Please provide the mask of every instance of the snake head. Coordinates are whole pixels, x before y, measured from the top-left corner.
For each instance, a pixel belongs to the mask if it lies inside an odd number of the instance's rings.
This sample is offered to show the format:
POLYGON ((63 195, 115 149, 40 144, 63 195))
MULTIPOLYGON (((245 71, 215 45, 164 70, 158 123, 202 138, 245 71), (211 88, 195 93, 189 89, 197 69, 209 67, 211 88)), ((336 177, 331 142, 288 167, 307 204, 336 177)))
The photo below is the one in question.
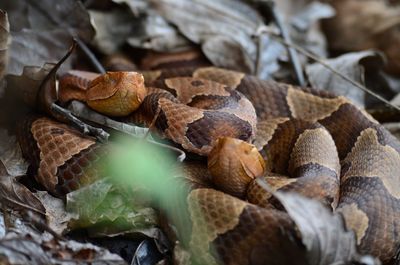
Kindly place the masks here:
POLYGON ((93 109, 103 114, 116 117, 117 116, 125 116, 136 110, 140 105, 146 95, 146 90, 144 84, 144 78, 140 73, 134 72, 108 72, 100 76, 91 81, 87 89, 86 100, 87 104, 93 109))
POLYGON ((264 174, 266 166, 262 157, 255 146, 247 142, 238 139, 227 137, 222 137, 217 140, 208 157, 208 168, 212 177, 213 183, 222 190, 232 195, 239 197, 243 197, 250 182, 254 179, 264 174))

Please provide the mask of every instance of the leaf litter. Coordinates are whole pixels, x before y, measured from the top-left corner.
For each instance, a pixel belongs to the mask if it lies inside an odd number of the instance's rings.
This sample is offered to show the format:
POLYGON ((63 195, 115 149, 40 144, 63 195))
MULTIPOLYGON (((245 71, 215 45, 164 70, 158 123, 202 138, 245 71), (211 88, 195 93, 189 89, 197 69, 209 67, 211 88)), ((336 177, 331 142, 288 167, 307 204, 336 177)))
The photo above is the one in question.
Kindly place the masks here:
MULTIPOLYGON (((176 53, 196 48, 202 52, 212 64, 257 75, 263 79, 273 79, 294 83, 296 79, 286 45, 269 34, 259 34, 260 27, 279 34, 279 26, 259 8, 260 1, 218 0, 118 0, 102 1, 108 8, 87 8, 95 5, 88 0, 82 2, 73 0, 51 1, 16 0, 0 2, 0 101, 6 102, 10 92, 33 95, 52 68, 65 54, 75 37, 87 44, 101 58, 121 53, 137 65, 152 52, 176 53)), ((2 199, 2 227, 0 245, 0 261, 11 264, 75 264, 80 263, 103 264, 153 264, 171 261, 171 252, 176 264, 188 264, 188 254, 178 245, 170 246, 160 228, 159 212, 153 203, 138 196, 130 196, 115 183, 102 180, 70 194, 64 199, 56 198, 37 186, 28 185, 20 177, 31 178, 27 163, 22 157, 9 117, 3 117, 10 107, 3 105, 0 120, 0 158, 1 164, 0 195, 2 199), (84 230, 91 237, 100 237, 115 240, 120 237, 134 242, 135 250, 125 260, 103 248, 73 241, 73 232, 84 230)), ((397 32, 399 9, 383 1, 372 1, 375 9, 358 0, 336 1, 294 1, 286 0, 275 3, 283 19, 283 23, 289 32, 289 40, 316 56, 339 72, 399 106, 398 49, 400 38, 397 32), (375 14, 372 30, 363 30, 369 23, 358 23, 375 14), (346 24, 346 16, 358 16, 353 25, 346 24)), ((357 255, 353 233, 345 229, 343 222, 338 214, 333 214, 314 201, 291 194, 276 193, 276 196, 299 228, 310 264, 344 264, 349 261, 376 265, 374 258, 357 255), (309 218, 318 214, 319 218, 309 218)), ((359 105, 382 114, 390 131, 399 131, 398 115, 390 115, 390 108, 369 96, 363 91, 345 81, 301 52, 297 58, 306 74, 309 85, 347 96, 359 105)), ((146 130, 88 112, 77 103, 69 105, 76 115, 91 119, 98 125, 105 125, 115 130, 141 138, 149 136, 146 130)), ((62 65, 60 73, 72 68, 91 69, 86 56, 79 51, 62 65)), ((18 112, 19 106, 13 106, 18 112)))

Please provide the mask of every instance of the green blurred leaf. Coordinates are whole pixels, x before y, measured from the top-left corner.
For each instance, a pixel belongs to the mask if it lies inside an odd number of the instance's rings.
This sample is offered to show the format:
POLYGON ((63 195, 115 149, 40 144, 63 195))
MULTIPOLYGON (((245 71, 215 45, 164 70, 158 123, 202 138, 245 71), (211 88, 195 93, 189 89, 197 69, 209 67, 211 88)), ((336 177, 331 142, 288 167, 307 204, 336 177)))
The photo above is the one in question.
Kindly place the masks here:
POLYGON ((132 198, 127 197, 123 191, 115 187, 104 178, 88 186, 68 194, 66 205, 67 211, 73 213, 77 217, 69 223, 71 229, 86 228, 97 229, 103 231, 102 234, 106 233, 103 228, 106 227, 110 234, 140 232, 144 230, 152 228, 157 225, 157 215, 155 210, 144 204, 141 205, 132 201, 132 198))

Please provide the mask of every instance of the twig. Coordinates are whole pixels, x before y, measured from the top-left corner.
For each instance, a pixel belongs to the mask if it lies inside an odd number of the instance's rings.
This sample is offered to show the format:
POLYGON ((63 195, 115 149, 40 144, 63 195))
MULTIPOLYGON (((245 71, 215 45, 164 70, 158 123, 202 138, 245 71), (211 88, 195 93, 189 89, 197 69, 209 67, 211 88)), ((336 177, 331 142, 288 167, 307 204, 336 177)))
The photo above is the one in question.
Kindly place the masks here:
MULTIPOLYGON (((261 3, 265 5, 268 7, 274 21, 279 30, 282 37, 287 43, 292 43, 291 40, 290 36, 281 16, 280 12, 276 9, 276 6, 274 1, 264 1, 261 3)), ((299 86, 305 86, 306 84, 305 79, 302 68, 296 49, 293 49, 293 47, 289 45, 287 45, 288 53, 289 54, 289 58, 293 66, 298 82, 299 86)), ((261 45, 259 43, 259 50, 261 45)), ((257 64, 257 68, 259 67, 257 64)))
POLYGON ((159 146, 170 150, 174 152, 179 154, 177 160, 182 163, 186 157, 186 153, 181 149, 164 144, 157 142, 148 136, 148 132, 151 131, 147 128, 143 128, 116 121, 96 112, 89 109, 81 102, 73 100, 69 106, 69 108, 72 114, 78 117, 101 125, 129 135, 139 139, 143 139, 146 138, 146 141, 159 146), (139 128, 142 131, 138 132, 139 128))
POLYGON ((260 72, 262 60, 261 57, 262 57, 262 53, 263 45, 261 35, 257 36, 257 51, 256 64, 255 75, 258 77, 260 77, 260 72))
POLYGON ((95 55, 93 53, 88 47, 79 37, 75 36, 74 39, 76 43, 77 43, 79 47, 84 53, 88 58, 91 63, 96 70, 98 72, 105 75, 106 71, 95 55))
POLYGON ((395 109, 400 112, 400 108, 394 105, 387 100, 381 96, 370 90, 358 82, 350 78, 339 72, 332 67, 328 64, 321 58, 311 53, 299 46, 293 43, 289 43, 269 30, 261 29, 260 32, 262 33, 266 33, 270 35, 280 42, 287 46, 291 46, 299 52, 310 58, 323 66, 344 80, 348 82, 372 96, 376 98, 392 108, 395 109))
POLYGON ((67 120, 79 128, 84 134, 89 135, 95 136, 100 142, 107 142, 109 135, 109 134, 102 129, 91 126, 83 122, 77 118, 68 110, 61 107, 54 103, 52 103, 51 108, 51 110, 60 115, 65 119, 67 120))

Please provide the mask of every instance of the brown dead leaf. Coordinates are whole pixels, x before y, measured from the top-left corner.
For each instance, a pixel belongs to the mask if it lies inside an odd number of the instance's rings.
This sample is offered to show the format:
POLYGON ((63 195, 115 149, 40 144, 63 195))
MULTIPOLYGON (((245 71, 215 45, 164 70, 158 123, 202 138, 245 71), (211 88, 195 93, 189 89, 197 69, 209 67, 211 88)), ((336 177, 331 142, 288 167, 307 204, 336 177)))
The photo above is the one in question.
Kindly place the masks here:
POLYGON ((334 214, 321 203, 315 200, 306 198, 295 193, 274 192, 274 195, 284 207, 297 226, 301 235, 303 244, 307 247, 307 257, 310 265, 339 264, 354 264, 351 262, 362 264, 376 265, 380 264, 379 260, 373 258, 369 256, 364 256, 359 254, 356 247, 356 238, 354 232, 346 229, 343 218, 340 214, 334 214))
MULTIPOLYGON (((27 66, 41 66, 48 62, 56 62, 61 59, 70 46, 72 42, 71 36, 66 34, 64 30, 57 29, 45 31, 38 31, 29 29, 25 29, 19 32, 11 32, 12 36, 12 42, 9 49, 10 61, 7 74, 20 75, 23 73, 23 68, 27 66)), ((70 62, 66 62, 64 69, 70 68, 70 62)))
POLYGON ((70 220, 75 216, 69 212, 67 212, 65 208, 65 204, 62 200, 51 195, 45 191, 39 191, 34 194, 39 198, 39 199, 44 207, 46 212, 46 222, 50 228, 58 234, 62 235, 70 231, 68 227, 70 220))
POLYGON ((135 31, 135 34, 129 37, 127 41, 129 45, 135 47, 153 50, 161 52, 177 52, 187 50, 192 47, 190 42, 182 34, 178 32, 176 28, 171 25, 162 17, 154 12, 150 12, 146 17, 141 19, 137 25, 141 30, 139 31, 135 31))
POLYGON ((88 243, 83 244, 72 240, 66 241, 57 240, 48 234, 20 234, 10 233, 0 240, 0 264, 30 264, 34 265, 49 264, 58 264, 62 265, 79 264, 127 264, 118 255, 112 254, 107 250, 88 243))
POLYGON ((133 34, 136 29, 137 31, 135 20, 137 20, 130 11, 125 8, 118 8, 107 12, 94 10, 90 11, 90 15, 93 20, 93 23, 96 30, 96 34, 93 40, 94 45, 103 53, 108 55, 114 53, 125 43, 129 36, 133 34))
POLYGON ((90 41, 94 35, 94 30, 90 23, 90 16, 80 1, 68 0, 60 0, 55 3, 53 0, 42 0, 38 1, 30 0, 15 0, 13 1, 1 1, 0 8, 8 12, 11 30, 16 32, 25 29, 32 29, 40 31, 45 31, 51 29, 59 28, 69 32, 72 36, 78 36, 85 41, 90 41))
POLYGON ((356 51, 368 49, 379 49, 383 51, 388 58, 388 64, 386 69, 391 73, 400 74, 400 51, 398 48, 400 45, 400 32, 398 29, 400 25, 400 7, 388 6, 385 0, 343 0, 339 1, 330 1, 336 9, 337 16, 327 21, 324 25, 324 29, 327 35, 331 49, 338 51, 356 51))
POLYGON ((288 17, 289 22, 292 41, 303 48, 311 52, 316 55, 323 57, 327 57, 327 45, 325 37, 320 29, 320 25, 319 20, 329 18, 334 16, 335 12, 333 8, 330 5, 316 1, 312 1, 311 3, 307 4, 296 10, 294 14, 288 17))
MULTIPOLYGON (((258 55, 258 44, 255 36, 258 30, 264 23, 262 18, 256 11, 246 4, 240 1, 234 0, 219 0, 213 1, 191 0, 152 0, 152 5, 158 12, 170 22, 177 26, 179 30, 182 34, 193 42, 201 45, 204 53, 211 62, 216 65, 227 68, 255 74, 258 55)), ((263 60, 259 65, 263 67, 271 67, 271 63, 276 65, 276 60, 281 54, 283 50, 270 49, 271 47, 269 38, 262 38, 260 47, 262 47, 261 54, 267 54, 271 57, 274 56, 275 60, 270 60, 268 64, 263 60)), ((262 78, 269 77, 264 69, 258 69, 258 73, 263 73, 262 78)))
MULTIPOLYGON (((384 59, 380 53, 373 51, 362 51, 364 52, 350 53, 335 58, 324 60, 324 62, 342 74, 380 94, 391 93, 386 89, 388 86, 381 76, 381 70, 384 64, 384 59)), ((327 90, 347 97, 359 106, 365 107, 367 102, 365 102, 371 98, 366 93, 323 66, 317 62, 306 66, 306 71, 310 83, 313 87, 327 90)))
MULTIPOLYGON (((68 49, 72 42, 72 36, 78 36, 83 40, 90 41, 94 34, 94 30, 90 22, 90 18, 88 13, 79 1, 69 0, 63 0, 55 2, 50 0, 32 1, 14 0, 16 1, 0 1, 0 8, 8 12, 9 19, 12 38, 12 42, 9 51, 10 59, 7 73, 17 75, 21 75, 24 66, 41 66, 47 62, 55 62, 59 60, 68 49)), ((68 68, 68 63, 63 67, 68 68)))
POLYGON ((7 171, 7 175, 16 176, 24 175, 28 168, 28 164, 22 156, 22 152, 15 135, 11 135, 7 130, 0 128, 0 162, 3 164, 7 171))
POLYGON ((7 207, 13 209, 24 212, 25 211, 30 211, 42 218, 45 216, 45 209, 38 198, 28 189, 23 185, 10 176, 0 176, 0 196, 2 205, 7 207))
POLYGON ((20 99, 22 99, 24 103, 33 108, 37 107, 36 106, 36 96, 43 81, 53 68, 54 68, 55 64, 46 63, 42 67, 36 66, 25 66, 21 75, 16 75, 10 74, 6 77, 7 81, 7 89, 13 93, 20 99))
POLYGON ((100 51, 106 54, 111 54, 117 51, 125 42, 134 47, 166 52, 180 51, 190 48, 190 42, 180 34, 177 30, 158 14, 147 8, 146 15, 134 16, 137 11, 136 2, 127 0, 114 0, 114 2, 122 4, 127 3, 132 10, 129 10, 124 6, 111 10, 111 12, 97 11, 90 11, 91 18, 94 20, 94 25, 96 29, 96 35, 93 42, 100 51))

